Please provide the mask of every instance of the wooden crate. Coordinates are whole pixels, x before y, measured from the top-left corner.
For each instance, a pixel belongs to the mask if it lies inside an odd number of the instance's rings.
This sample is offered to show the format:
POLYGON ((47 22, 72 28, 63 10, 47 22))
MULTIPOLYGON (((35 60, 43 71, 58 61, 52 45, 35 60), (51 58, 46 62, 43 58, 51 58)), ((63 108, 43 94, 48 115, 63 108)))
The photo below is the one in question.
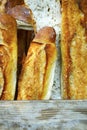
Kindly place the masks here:
MULTIPOLYGON (((87 130, 87 102, 85 99, 84 101, 80 100, 73 101, 67 100, 49 100, 45 101, 0 101, 0 130, 87 130)), ((25 0, 28 1, 30 0, 25 0)))
POLYGON ((87 130, 87 101, 75 101, 57 100, 52 100, 48 101, 1 101, 0 104, 0 130, 87 130))

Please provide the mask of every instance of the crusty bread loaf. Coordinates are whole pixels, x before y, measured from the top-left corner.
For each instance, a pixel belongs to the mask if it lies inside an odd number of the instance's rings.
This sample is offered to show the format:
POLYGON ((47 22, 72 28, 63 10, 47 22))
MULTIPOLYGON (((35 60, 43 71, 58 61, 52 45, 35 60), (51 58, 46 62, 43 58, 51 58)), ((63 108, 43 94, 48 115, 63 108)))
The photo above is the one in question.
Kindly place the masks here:
POLYGON ((27 57, 25 59, 19 79, 18 84, 18 100, 25 100, 42 99, 48 99, 50 98, 51 88, 52 90, 53 78, 55 65, 56 57, 56 47, 55 42, 56 34, 53 28, 51 27, 44 27, 37 33, 33 41, 31 42, 30 47, 28 51, 27 57))
POLYGON ((76 0, 62 0, 62 35, 61 42, 62 60, 62 76, 61 80, 62 90, 62 95, 63 99, 87 99, 87 0, 78 1, 76 0))
POLYGON ((29 26, 31 25, 34 26, 34 22, 33 15, 31 9, 27 6, 25 5, 24 0, 7 0, 6 7, 6 13, 10 15, 16 19, 17 23, 17 33, 18 49, 18 64, 17 73, 17 77, 19 77, 19 73, 20 75, 23 60, 27 53, 28 48, 31 41, 32 37, 34 33, 34 31, 33 30, 29 30, 29 26), (28 28, 27 30, 25 29, 28 28))
POLYGON ((16 23, 15 19, 10 16, 6 14, 1 14, 0 12, 0 99, 3 100, 13 100, 15 95, 16 83, 16 79, 17 63, 17 30, 16 23))

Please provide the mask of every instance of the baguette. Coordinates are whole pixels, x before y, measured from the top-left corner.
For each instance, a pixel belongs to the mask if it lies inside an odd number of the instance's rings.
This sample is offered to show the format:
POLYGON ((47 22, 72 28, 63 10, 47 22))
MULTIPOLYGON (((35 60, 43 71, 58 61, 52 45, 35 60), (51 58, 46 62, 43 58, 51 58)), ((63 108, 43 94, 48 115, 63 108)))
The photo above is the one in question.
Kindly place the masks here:
POLYGON ((16 79, 17 63, 17 27, 15 19, 8 15, 3 13, 4 14, 0 13, 0 99, 3 100, 13 100, 15 95, 16 83, 16 79))
POLYGON ((34 35, 34 30, 30 30, 26 29, 28 30, 25 29, 27 23, 27 26, 30 25, 34 26, 34 23, 32 11, 30 10, 28 6, 25 5, 24 0, 8 0, 6 4, 6 13, 10 15, 16 19, 18 27, 17 33, 18 45, 18 65, 17 78, 18 80, 21 71, 23 59, 24 59, 27 53, 28 48, 30 43, 32 39, 33 33, 34 35), (23 29, 20 29, 19 26, 22 26, 23 29))
POLYGON ((62 95, 63 99, 87 99, 87 32, 86 28, 87 20, 87 7, 86 9, 87 1, 85 0, 80 1, 74 0, 62 0, 62 26, 61 43, 62 63, 62 67, 61 82, 62 95), (83 11, 85 8, 85 12, 83 11), (86 15, 85 13, 86 11, 86 15))
POLYGON ((53 83, 54 71, 55 67, 55 63, 57 55, 55 42, 56 34, 53 28, 51 27, 44 27, 38 32, 33 40, 30 45, 30 47, 27 54, 27 57, 26 57, 22 67, 22 70, 19 78, 18 85, 18 95, 17 99, 20 100, 28 100, 45 99, 49 99, 50 97, 52 87, 53 83))

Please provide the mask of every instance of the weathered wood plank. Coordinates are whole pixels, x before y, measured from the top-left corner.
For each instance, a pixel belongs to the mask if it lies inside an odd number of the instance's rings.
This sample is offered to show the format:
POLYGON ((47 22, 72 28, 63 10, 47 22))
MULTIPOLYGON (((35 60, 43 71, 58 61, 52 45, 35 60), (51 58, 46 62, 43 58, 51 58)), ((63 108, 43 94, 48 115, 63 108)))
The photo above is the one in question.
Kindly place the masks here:
POLYGON ((69 101, 57 100, 53 101, 53 100, 51 101, 12 101, 1 101, 0 104, 0 130, 23 130, 37 130, 54 130, 52 129, 59 130, 87 130, 87 101, 69 101))

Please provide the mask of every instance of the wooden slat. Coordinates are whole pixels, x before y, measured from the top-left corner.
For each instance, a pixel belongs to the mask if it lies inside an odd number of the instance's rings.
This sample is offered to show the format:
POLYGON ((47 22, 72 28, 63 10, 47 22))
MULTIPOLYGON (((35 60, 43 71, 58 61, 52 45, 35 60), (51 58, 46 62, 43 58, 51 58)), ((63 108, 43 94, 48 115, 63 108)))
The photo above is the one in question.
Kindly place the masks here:
POLYGON ((59 130, 87 130, 87 101, 69 101, 57 100, 53 101, 54 100, 50 101, 12 101, 1 101, 0 104, 0 130, 29 130, 54 130, 52 129, 59 130))

